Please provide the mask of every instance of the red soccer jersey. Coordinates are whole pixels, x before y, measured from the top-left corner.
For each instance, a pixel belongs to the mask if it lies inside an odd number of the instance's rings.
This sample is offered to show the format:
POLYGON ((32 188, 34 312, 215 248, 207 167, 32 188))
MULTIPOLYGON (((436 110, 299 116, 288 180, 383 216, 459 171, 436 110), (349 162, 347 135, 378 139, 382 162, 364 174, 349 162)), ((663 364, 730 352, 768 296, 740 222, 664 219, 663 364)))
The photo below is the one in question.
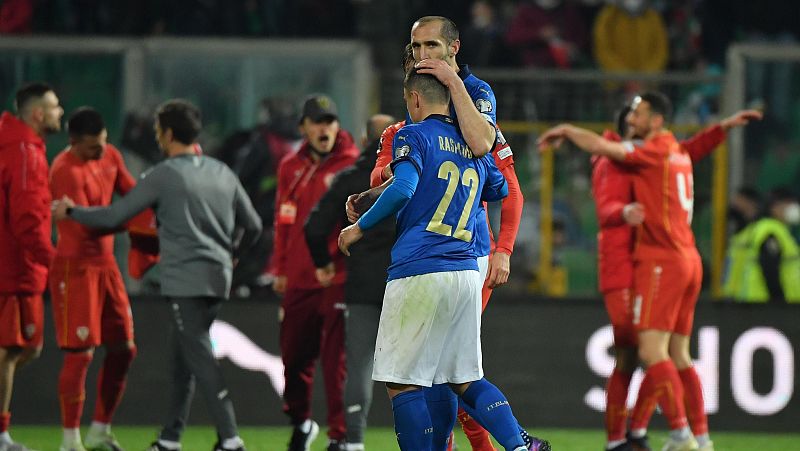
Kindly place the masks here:
POLYGON ((635 260, 674 258, 676 254, 685 255, 696 252, 694 236, 691 227, 694 200, 693 195, 693 177, 691 156, 684 146, 680 145, 670 131, 663 131, 643 142, 625 142, 628 152, 623 163, 634 168, 634 190, 636 201, 643 205, 645 216, 644 222, 637 231, 634 255, 635 260))
MULTIPOLYGON (((135 181, 128 171, 118 150, 112 144, 107 144, 101 158, 97 160, 83 161, 67 149, 61 152, 53 161, 50 177, 51 192, 54 199, 59 199, 66 194, 79 206, 105 206, 109 205, 115 192, 123 195, 133 188, 135 181)), ((74 221, 60 221, 57 223, 58 237, 56 255, 60 257, 81 258, 113 255, 113 235, 88 228, 74 221)))
POLYGON ((630 170, 606 157, 594 157, 592 161, 592 190, 595 202, 599 228, 598 235, 598 269, 599 287, 601 292, 630 288, 633 282, 633 228, 625 222, 622 213, 625 206, 633 202, 633 178, 630 170))

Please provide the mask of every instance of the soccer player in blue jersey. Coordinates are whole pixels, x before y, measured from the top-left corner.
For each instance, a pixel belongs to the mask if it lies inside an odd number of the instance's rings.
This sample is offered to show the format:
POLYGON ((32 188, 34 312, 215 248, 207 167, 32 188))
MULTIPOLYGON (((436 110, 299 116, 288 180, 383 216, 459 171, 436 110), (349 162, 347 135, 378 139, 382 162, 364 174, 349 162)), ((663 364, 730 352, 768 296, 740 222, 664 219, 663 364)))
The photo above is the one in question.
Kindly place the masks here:
POLYGON ((367 230, 389 215, 399 212, 397 219, 398 238, 394 247, 376 346, 373 380, 385 382, 393 407, 396 431, 401 450, 441 450, 441 442, 433 448, 433 436, 444 431, 448 434, 454 425, 456 404, 451 404, 450 424, 434 426, 422 389, 433 384, 448 384, 506 450, 523 451, 527 449, 507 400, 497 388, 483 378, 480 342, 481 281, 473 240, 481 200, 498 201, 507 195, 507 184, 491 158, 476 158, 448 114, 450 95, 445 86, 432 76, 411 70, 404 81, 404 94, 409 113, 415 123, 400 130, 394 140, 394 183, 387 188, 372 208, 353 225, 343 230, 338 243, 344 253, 367 230))

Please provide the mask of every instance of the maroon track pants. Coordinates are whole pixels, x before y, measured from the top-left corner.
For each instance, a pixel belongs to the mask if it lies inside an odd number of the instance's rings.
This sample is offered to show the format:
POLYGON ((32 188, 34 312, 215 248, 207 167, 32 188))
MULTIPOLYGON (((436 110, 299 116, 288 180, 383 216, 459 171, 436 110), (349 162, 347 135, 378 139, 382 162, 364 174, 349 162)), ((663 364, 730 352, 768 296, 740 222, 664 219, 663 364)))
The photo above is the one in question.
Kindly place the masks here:
POLYGON ((328 437, 335 440, 343 440, 345 436, 345 423, 343 393, 346 374, 344 342, 345 325, 344 320, 344 285, 335 285, 327 288, 287 290, 282 301, 283 316, 280 329, 280 347, 285 370, 284 410, 295 425, 311 417, 311 405, 313 381, 317 358, 321 359, 327 402, 328 437))

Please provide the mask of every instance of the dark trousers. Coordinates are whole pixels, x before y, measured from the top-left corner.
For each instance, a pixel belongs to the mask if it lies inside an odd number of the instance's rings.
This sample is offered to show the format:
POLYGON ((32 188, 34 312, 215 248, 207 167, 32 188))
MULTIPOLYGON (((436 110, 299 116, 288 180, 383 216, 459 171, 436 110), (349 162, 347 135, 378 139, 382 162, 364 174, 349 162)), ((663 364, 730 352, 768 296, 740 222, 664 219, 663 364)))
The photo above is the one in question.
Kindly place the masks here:
POLYGON ((213 354, 209 332, 212 322, 216 319, 222 299, 207 297, 179 298, 173 297, 167 299, 172 319, 173 391, 169 411, 168 421, 161 432, 159 438, 171 441, 179 441, 187 423, 196 384, 205 400, 220 440, 236 437, 238 434, 233 406, 223 379, 220 367, 213 354))
POLYGON ((343 440, 345 436, 345 427, 343 403, 343 392, 345 376, 344 331, 344 285, 335 285, 327 288, 304 290, 287 290, 281 305, 283 313, 280 330, 280 347, 285 370, 284 410, 296 426, 311 417, 311 405, 313 381, 317 359, 321 359, 327 404, 328 437, 335 440, 343 440))
POLYGON ((346 357, 347 377, 345 385, 345 402, 347 433, 347 443, 363 443, 367 420, 372 400, 373 388, 372 372, 376 339, 381 310, 381 305, 373 304, 350 304, 347 309, 346 322, 346 357))

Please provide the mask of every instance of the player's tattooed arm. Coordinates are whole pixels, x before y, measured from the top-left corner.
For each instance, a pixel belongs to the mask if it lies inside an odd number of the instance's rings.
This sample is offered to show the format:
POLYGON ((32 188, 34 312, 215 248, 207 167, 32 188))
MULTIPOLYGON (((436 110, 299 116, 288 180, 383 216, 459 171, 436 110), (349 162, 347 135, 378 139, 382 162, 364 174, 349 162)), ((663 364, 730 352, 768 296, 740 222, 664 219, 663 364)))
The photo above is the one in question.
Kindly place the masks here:
POLYGON ((345 207, 348 220, 352 223, 355 223, 363 213, 367 211, 375 202, 384 190, 391 184, 393 179, 391 178, 379 186, 360 193, 350 195, 347 199, 345 207))

